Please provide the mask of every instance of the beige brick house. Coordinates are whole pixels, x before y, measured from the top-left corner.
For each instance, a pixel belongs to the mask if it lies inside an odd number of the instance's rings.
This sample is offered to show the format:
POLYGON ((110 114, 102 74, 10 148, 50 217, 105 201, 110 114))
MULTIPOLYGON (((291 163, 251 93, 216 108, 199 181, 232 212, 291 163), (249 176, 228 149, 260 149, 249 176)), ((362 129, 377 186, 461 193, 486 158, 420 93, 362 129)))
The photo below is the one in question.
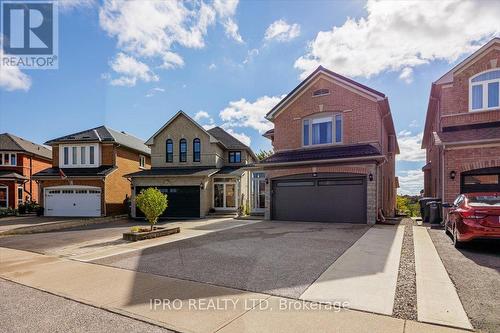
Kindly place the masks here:
POLYGON ((98 127, 51 140, 45 143, 52 147, 52 167, 36 173, 33 177, 40 185, 39 203, 44 207, 44 215, 49 216, 102 216, 126 213, 127 209, 125 202, 131 195, 131 184, 123 175, 133 172, 150 168, 150 150, 142 140, 123 132, 116 131, 105 126, 98 127))
MULTIPOLYGON (((197 218, 204 217, 211 212, 235 213, 237 209, 250 205, 250 172, 246 171, 244 167, 256 161, 256 157, 250 148, 219 127, 206 130, 195 121, 182 111, 179 111, 145 143, 151 148, 151 169, 133 173, 125 176, 132 181, 133 198, 142 190, 149 187, 156 187, 168 196, 168 207, 163 214, 162 218, 197 218)), ((132 215, 137 218, 144 215, 132 204, 132 215)))
POLYGON ((395 157, 399 150, 388 100, 384 94, 324 68, 320 66, 293 90, 267 114, 267 119, 274 124, 274 128, 263 135, 272 140, 275 153, 256 166, 254 172, 261 170, 264 176, 266 197, 265 214, 267 219, 331 222, 375 223, 378 213, 382 211, 387 216, 393 215, 395 210, 396 183, 395 174, 395 157))
POLYGON ((494 38, 432 84, 429 100, 422 146, 426 151, 427 163, 424 167, 424 196, 438 197, 448 202, 453 201, 459 193, 485 191, 500 191, 500 38, 494 38))

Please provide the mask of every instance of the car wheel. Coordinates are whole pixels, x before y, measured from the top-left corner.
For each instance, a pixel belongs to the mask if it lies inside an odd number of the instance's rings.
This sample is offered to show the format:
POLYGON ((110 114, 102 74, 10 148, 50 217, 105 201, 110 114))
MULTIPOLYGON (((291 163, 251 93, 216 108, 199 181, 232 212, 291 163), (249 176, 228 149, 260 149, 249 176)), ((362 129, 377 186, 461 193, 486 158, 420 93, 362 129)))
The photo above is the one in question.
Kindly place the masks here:
POLYGON ((452 233, 450 232, 449 225, 448 221, 446 221, 444 226, 445 228, 445 234, 446 234, 451 237, 453 237, 452 233))
POLYGON ((459 241, 458 238, 458 232, 456 226, 453 229, 453 244, 455 248, 460 249, 464 247, 464 243, 459 241))

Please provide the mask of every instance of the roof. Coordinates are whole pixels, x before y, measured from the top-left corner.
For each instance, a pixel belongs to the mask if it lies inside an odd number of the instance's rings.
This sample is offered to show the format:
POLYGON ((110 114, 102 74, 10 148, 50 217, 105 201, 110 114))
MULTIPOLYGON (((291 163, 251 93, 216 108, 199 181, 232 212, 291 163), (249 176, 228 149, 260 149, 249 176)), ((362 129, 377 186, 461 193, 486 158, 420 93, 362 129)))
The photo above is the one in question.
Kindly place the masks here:
POLYGON ((320 160, 338 159, 362 157, 379 156, 381 153, 378 148, 370 144, 357 144, 359 145, 334 146, 319 148, 306 149, 278 152, 261 161, 260 164, 283 163, 320 160))
POLYGON ((263 137, 265 137, 269 139, 273 139, 272 138, 274 135, 274 129, 271 129, 267 131, 263 134, 263 137))
POLYGON ((230 149, 251 149, 246 145, 244 144, 233 136, 220 127, 217 126, 208 130, 208 133, 217 139, 225 148, 230 149))
POLYGON ((446 127, 440 132, 434 132, 434 137, 437 145, 448 144, 481 143, 500 141, 500 122, 493 122, 491 123, 473 124, 460 126, 446 127))
POLYGON ((133 173, 125 175, 124 177, 131 177, 129 178, 138 177, 142 177, 175 176, 185 176, 202 177, 209 176, 216 173, 220 170, 214 166, 208 166, 206 167, 188 167, 180 168, 176 167, 154 168, 133 173))
MULTIPOLYGON (((64 174, 68 177, 74 178, 83 177, 104 177, 116 169, 116 167, 110 166, 102 166, 95 168, 62 168, 64 174)), ((41 171, 33 175, 32 178, 47 178, 60 177, 60 168, 56 167, 52 167, 41 171)))
POLYGON ((94 128, 71 134, 47 141, 45 144, 50 145, 59 143, 86 142, 109 142, 116 143, 120 145, 137 151, 150 156, 151 151, 150 150, 141 139, 126 133, 117 131, 105 126, 100 126, 95 128, 94 128))
POLYGON ((385 94, 378 91, 346 77, 327 69, 322 66, 320 66, 315 70, 305 79, 298 85, 274 107, 267 113, 266 118, 271 121, 273 115, 278 111, 297 93, 304 87, 313 80, 316 76, 320 74, 324 74, 344 83, 350 86, 352 86, 369 94, 375 96, 377 100, 381 100, 386 98, 385 94))
POLYGON ((434 82, 437 84, 444 84, 453 82, 453 74, 458 71, 472 62, 485 51, 489 49, 493 44, 500 43, 500 37, 495 37, 481 47, 462 61, 455 66, 441 77, 434 82))
POLYGON ((244 167, 246 167, 246 165, 244 166, 235 167, 229 166, 225 166, 220 169, 217 173, 216 175, 225 175, 229 176, 233 175, 237 176, 241 176, 241 174, 245 171, 244 167))
POLYGON ((52 160, 52 153, 51 149, 24 139, 9 133, 0 134, 0 150, 7 151, 21 151, 25 152, 47 159, 52 160))
POLYGON ((28 180, 28 178, 18 173, 11 171, 0 171, 0 179, 9 179, 24 180, 28 180))

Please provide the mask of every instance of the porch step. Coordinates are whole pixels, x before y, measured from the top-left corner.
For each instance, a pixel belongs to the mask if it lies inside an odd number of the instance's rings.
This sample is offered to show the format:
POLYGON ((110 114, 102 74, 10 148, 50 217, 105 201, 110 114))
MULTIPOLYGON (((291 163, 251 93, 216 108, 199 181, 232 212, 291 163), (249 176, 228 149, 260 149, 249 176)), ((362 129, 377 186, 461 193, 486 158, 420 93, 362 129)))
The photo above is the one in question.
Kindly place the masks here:
POLYGON ((233 218, 237 217, 237 213, 235 212, 214 212, 208 214, 207 217, 216 218, 233 218))

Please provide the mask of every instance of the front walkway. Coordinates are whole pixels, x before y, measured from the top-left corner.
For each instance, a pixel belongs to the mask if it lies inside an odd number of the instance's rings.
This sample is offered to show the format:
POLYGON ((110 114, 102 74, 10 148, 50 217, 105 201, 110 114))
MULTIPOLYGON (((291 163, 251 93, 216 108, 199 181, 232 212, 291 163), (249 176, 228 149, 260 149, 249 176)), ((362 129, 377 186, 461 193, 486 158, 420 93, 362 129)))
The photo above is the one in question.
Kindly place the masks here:
POLYGON ((390 317, 351 310, 336 310, 317 306, 317 303, 305 302, 201 283, 87 263, 17 250, 0 248, 0 277, 25 285, 131 317, 183 332, 323 332, 327 327, 329 332, 385 332, 438 332, 449 333, 462 331, 454 329, 398 319, 390 317))

